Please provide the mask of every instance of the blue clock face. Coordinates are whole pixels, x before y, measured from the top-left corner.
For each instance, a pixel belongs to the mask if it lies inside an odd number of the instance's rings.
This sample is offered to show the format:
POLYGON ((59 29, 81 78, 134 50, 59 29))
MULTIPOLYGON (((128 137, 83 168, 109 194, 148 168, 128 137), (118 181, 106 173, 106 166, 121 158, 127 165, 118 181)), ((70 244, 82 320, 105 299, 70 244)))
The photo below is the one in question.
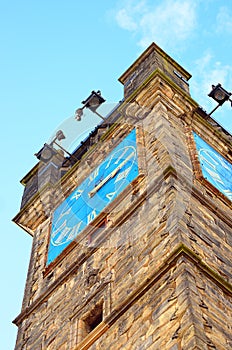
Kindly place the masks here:
POLYGON ((203 177, 206 179, 221 192, 228 198, 232 201, 232 164, 230 163, 214 149, 202 139, 195 133, 193 133, 195 141, 202 172, 203 177))
POLYGON ((54 212, 53 217, 49 243, 47 264, 51 263, 77 236, 88 225, 105 209, 107 205, 115 199, 138 175, 138 165, 136 141, 136 132, 134 128, 123 140, 105 159, 57 208, 54 212))

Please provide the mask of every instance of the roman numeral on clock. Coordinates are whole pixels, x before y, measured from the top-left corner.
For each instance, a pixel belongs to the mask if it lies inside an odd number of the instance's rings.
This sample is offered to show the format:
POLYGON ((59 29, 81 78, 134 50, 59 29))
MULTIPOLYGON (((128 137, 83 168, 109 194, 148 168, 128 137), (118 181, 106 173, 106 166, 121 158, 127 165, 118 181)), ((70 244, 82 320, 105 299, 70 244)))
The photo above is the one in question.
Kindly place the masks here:
POLYGON ((107 194, 106 195, 106 196, 109 200, 113 200, 111 199, 115 196, 116 192, 115 190, 115 192, 111 192, 107 194))
POLYGON ((80 197, 83 192, 83 190, 79 189, 74 193, 74 194, 71 199, 76 199, 76 200, 80 197))
POLYGON ((90 173, 89 179, 89 183, 87 184, 89 184, 98 176, 99 172, 99 167, 95 169, 91 175, 90 173))
POLYGON ((118 174, 115 180, 115 183, 127 177, 128 173, 130 172, 130 168, 127 169, 118 174))
POLYGON ((95 209, 90 213, 89 213, 87 217, 87 221, 88 225, 91 221, 93 221, 96 216, 98 215, 96 211, 96 209, 95 209))

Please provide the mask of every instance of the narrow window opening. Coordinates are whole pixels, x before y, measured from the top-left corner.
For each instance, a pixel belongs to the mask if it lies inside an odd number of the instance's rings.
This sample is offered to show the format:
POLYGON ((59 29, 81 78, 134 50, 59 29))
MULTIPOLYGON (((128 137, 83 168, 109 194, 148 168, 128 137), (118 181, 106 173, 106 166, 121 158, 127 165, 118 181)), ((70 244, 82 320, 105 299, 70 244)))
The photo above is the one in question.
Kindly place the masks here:
POLYGON ((103 303, 96 305, 91 311, 85 319, 83 319, 85 331, 84 332, 84 336, 86 336, 91 332, 102 322, 103 318, 103 303))

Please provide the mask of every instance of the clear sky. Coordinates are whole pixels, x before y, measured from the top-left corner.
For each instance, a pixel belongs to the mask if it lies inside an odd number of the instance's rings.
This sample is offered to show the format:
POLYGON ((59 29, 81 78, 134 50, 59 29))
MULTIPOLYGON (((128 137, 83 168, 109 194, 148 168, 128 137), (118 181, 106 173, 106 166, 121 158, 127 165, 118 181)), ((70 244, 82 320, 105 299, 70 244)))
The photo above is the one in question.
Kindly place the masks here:
MULTIPOLYGON (((1 224, 1 265, 0 350, 13 350, 18 328, 10 323, 20 311, 29 260, 32 238, 10 220, 18 213, 23 189, 19 181, 36 163, 35 153, 50 139, 59 125, 71 121, 75 110, 92 90, 100 89, 108 104, 118 102, 123 97, 123 88, 117 79, 148 45, 153 41, 157 44, 192 74, 190 89, 192 97, 208 112, 217 104, 207 96, 213 84, 221 83, 227 91, 232 91, 232 0, 100 0, 96 1, 60 0, 0 0, 0 70, 0 113, 2 126, 0 139, 1 145, 1 208, 0 212, 1 224)), ((212 116, 231 132, 232 128, 232 110, 228 101, 212 116)), ((72 122, 72 130, 78 136, 85 128, 83 123, 72 122)), ((97 122, 95 117, 93 124, 97 122)))

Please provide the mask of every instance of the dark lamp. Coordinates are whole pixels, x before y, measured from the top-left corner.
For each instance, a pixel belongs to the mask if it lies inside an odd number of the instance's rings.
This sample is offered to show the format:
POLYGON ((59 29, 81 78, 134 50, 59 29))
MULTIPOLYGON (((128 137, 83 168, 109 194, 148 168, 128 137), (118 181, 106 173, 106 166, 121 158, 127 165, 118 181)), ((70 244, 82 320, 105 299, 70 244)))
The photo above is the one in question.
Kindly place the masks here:
POLYGON ((65 139, 65 136, 62 130, 58 130, 55 137, 51 142, 50 144, 45 143, 43 148, 37 153, 35 155, 37 158, 45 163, 47 163, 51 160, 53 156, 58 154, 57 150, 53 147, 54 144, 64 152, 68 154, 72 160, 73 159, 76 162, 78 159, 59 144, 55 141, 60 141, 63 139, 65 139))
POLYGON ((105 102, 105 100, 101 95, 101 94, 100 90, 96 91, 98 92, 92 91, 90 95, 86 100, 82 101, 83 107, 79 108, 75 111, 75 119, 80 122, 83 115, 83 109, 86 108, 90 109, 93 113, 97 114, 101 119, 105 120, 106 119, 102 116, 96 111, 99 106, 103 103, 105 102))
POLYGON ((84 107, 88 108, 93 112, 95 112, 98 107, 103 103, 105 102, 105 100, 101 95, 101 93, 99 89, 97 92, 93 91, 92 92, 91 94, 86 100, 82 101, 82 104, 84 104, 84 107))
POLYGON ((212 85, 212 91, 207 95, 212 98, 221 105, 230 98, 231 94, 232 93, 227 92, 221 85, 222 84, 215 85, 217 86, 212 85))
POLYGON ((232 101, 230 98, 230 97, 232 94, 232 93, 231 93, 227 91, 222 87, 220 83, 216 85, 217 86, 212 85, 212 89, 208 96, 214 99, 219 104, 207 115, 210 115, 220 106, 225 102, 229 100, 231 103, 231 107, 232 105, 232 101))

